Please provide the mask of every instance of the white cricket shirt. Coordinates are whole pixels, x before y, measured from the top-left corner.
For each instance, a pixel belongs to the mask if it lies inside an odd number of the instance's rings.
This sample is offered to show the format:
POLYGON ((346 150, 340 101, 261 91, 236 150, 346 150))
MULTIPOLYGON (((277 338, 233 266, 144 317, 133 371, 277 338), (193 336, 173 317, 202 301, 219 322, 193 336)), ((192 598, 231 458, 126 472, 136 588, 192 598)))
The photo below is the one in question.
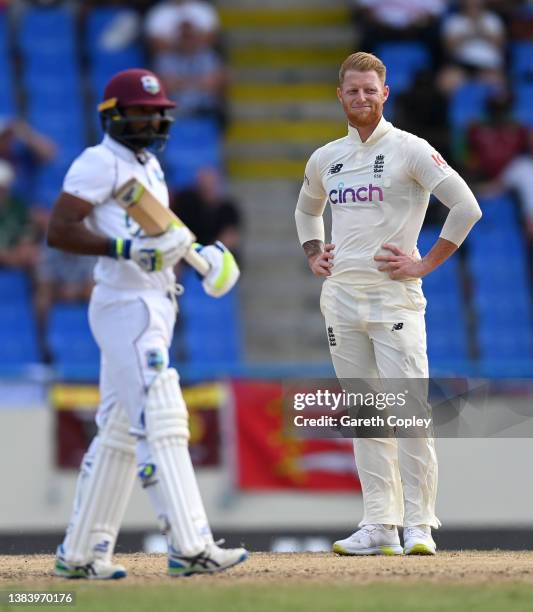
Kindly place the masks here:
MULTIPOLYGON (((66 175, 63 185, 63 191, 93 204, 93 211, 84 221, 91 231, 109 238, 133 238, 143 235, 141 228, 114 199, 114 192, 133 176, 141 181, 164 206, 169 207, 169 196, 163 173, 156 157, 148 151, 138 158, 133 151, 106 135, 101 144, 88 148, 73 162, 66 175)), ((160 289, 165 290, 174 283, 174 273, 170 267, 160 272, 144 272, 134 261, 116 260, 110 257, 99 257, 94 272, 94 278, 97 283, 120 289, 160 289)))
POLYGON ((409 254, 414 251, 428 205, 430 193, 442 180, 455 173, 428 142, 414 135, 396 128, 389 122, 382 118, 371 136, 363 143, 356 128, 349 126, 347 136, 329 143, 313 152, 307 164, 301 192, 312 198, 324 200, 324 207, 329 203, 332 213, 332 241, 336 246, 331 281, 363 286, 392 282, 387 273, 378 270, 379 262, 374 261, 374 255, 391 253, 381 248, 384 243, 391 243, 409 254))

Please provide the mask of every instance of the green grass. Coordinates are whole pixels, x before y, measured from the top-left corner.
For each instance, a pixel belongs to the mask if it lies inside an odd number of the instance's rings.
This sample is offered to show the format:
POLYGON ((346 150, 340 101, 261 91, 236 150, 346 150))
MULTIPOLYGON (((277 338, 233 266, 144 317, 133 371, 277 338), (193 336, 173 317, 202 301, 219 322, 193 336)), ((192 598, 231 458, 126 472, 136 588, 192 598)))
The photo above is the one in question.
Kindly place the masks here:
POLYGON ((173 585, 128 587, 124 584, 103 585, 95 583, 68 586, 77 593, 76 605, 59 607, 46 606, 45 609, 81 612, 97 612, 162 612, 168 610, 180 612, 251 612, 305 611, 346 612, 351 610, 374 612, 478 612, 530 612, 533 608, 533 585, 516 584, 458 585, 401 584, 379 583, 364 585, 323 585, 302 583, 289 585, 272 584, 268 585, 204 585, 177 579, 173 585))

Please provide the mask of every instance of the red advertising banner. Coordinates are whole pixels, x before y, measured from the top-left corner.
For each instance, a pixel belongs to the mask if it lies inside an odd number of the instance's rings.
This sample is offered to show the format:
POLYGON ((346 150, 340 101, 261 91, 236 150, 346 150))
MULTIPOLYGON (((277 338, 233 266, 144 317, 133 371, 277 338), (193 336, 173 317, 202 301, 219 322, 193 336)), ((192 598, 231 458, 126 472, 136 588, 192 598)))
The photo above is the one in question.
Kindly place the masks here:
MULTIPOLYGON (((92 438, 96 433, 94 419, 99 400, 98 386, 61 383, 51 386, 49 394, 49 402, 56 413, 56 465, 60 468, 78 468, 82 458, 92 438)), ((219 409, 226 403, 228 391, 225 383, 206 383, 192 386, 185 386, 182 390, 189 411, 190 449, 192 459, 196 466, 218 466, 220 462, 220 444, 219 409)))
POLYGON ((233 381, 232 386, 234 401, 235 439, 236 449, 234 461, 235 479, 237 487, 243 490, 261 490, 292 489, 310 491, 357 491, 361 489, 355 466, 352 441, 344 439, 310 440, 300 440, 285 436, 283 430, 282 399, 282 384, 274 382, 250 381, 233 381))

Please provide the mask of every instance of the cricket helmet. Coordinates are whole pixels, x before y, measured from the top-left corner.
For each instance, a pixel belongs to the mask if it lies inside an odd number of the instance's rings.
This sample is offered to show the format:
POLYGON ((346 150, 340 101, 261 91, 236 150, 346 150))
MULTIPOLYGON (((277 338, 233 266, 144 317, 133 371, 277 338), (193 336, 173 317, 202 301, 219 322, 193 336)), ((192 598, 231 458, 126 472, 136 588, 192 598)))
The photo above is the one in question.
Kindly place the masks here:
POLYGON ((116 140, 135 151, 148 147, 162 151, 168 139, 168 133, 174 118, 166 114, 168 110, 176 106, 174 102, 168 98, 160 79, 152 72, 145 69, 136 68, 126 70, 115 74, 106 85, 102 101, 98 107, 103 130, 116 140), (159 128, 155 129, 150 123, 141 131, 132 130, 132 124, 147 118, 144 116, 125 117, 124 109, 137 106, 151 107, 158 116, 159 128))

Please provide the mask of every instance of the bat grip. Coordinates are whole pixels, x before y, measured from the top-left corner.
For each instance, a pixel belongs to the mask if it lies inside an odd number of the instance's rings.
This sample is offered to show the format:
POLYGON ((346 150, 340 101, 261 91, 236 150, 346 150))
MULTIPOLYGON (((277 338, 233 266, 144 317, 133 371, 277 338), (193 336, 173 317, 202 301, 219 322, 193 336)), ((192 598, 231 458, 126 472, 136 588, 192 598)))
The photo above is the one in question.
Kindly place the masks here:
POLYGON ((187 252, 184 257, 185 261, 198 272, 201 276, 205 277, 210 269, 210 265, 207 260, 198 253, 195 249, 191 247, 187 252))

